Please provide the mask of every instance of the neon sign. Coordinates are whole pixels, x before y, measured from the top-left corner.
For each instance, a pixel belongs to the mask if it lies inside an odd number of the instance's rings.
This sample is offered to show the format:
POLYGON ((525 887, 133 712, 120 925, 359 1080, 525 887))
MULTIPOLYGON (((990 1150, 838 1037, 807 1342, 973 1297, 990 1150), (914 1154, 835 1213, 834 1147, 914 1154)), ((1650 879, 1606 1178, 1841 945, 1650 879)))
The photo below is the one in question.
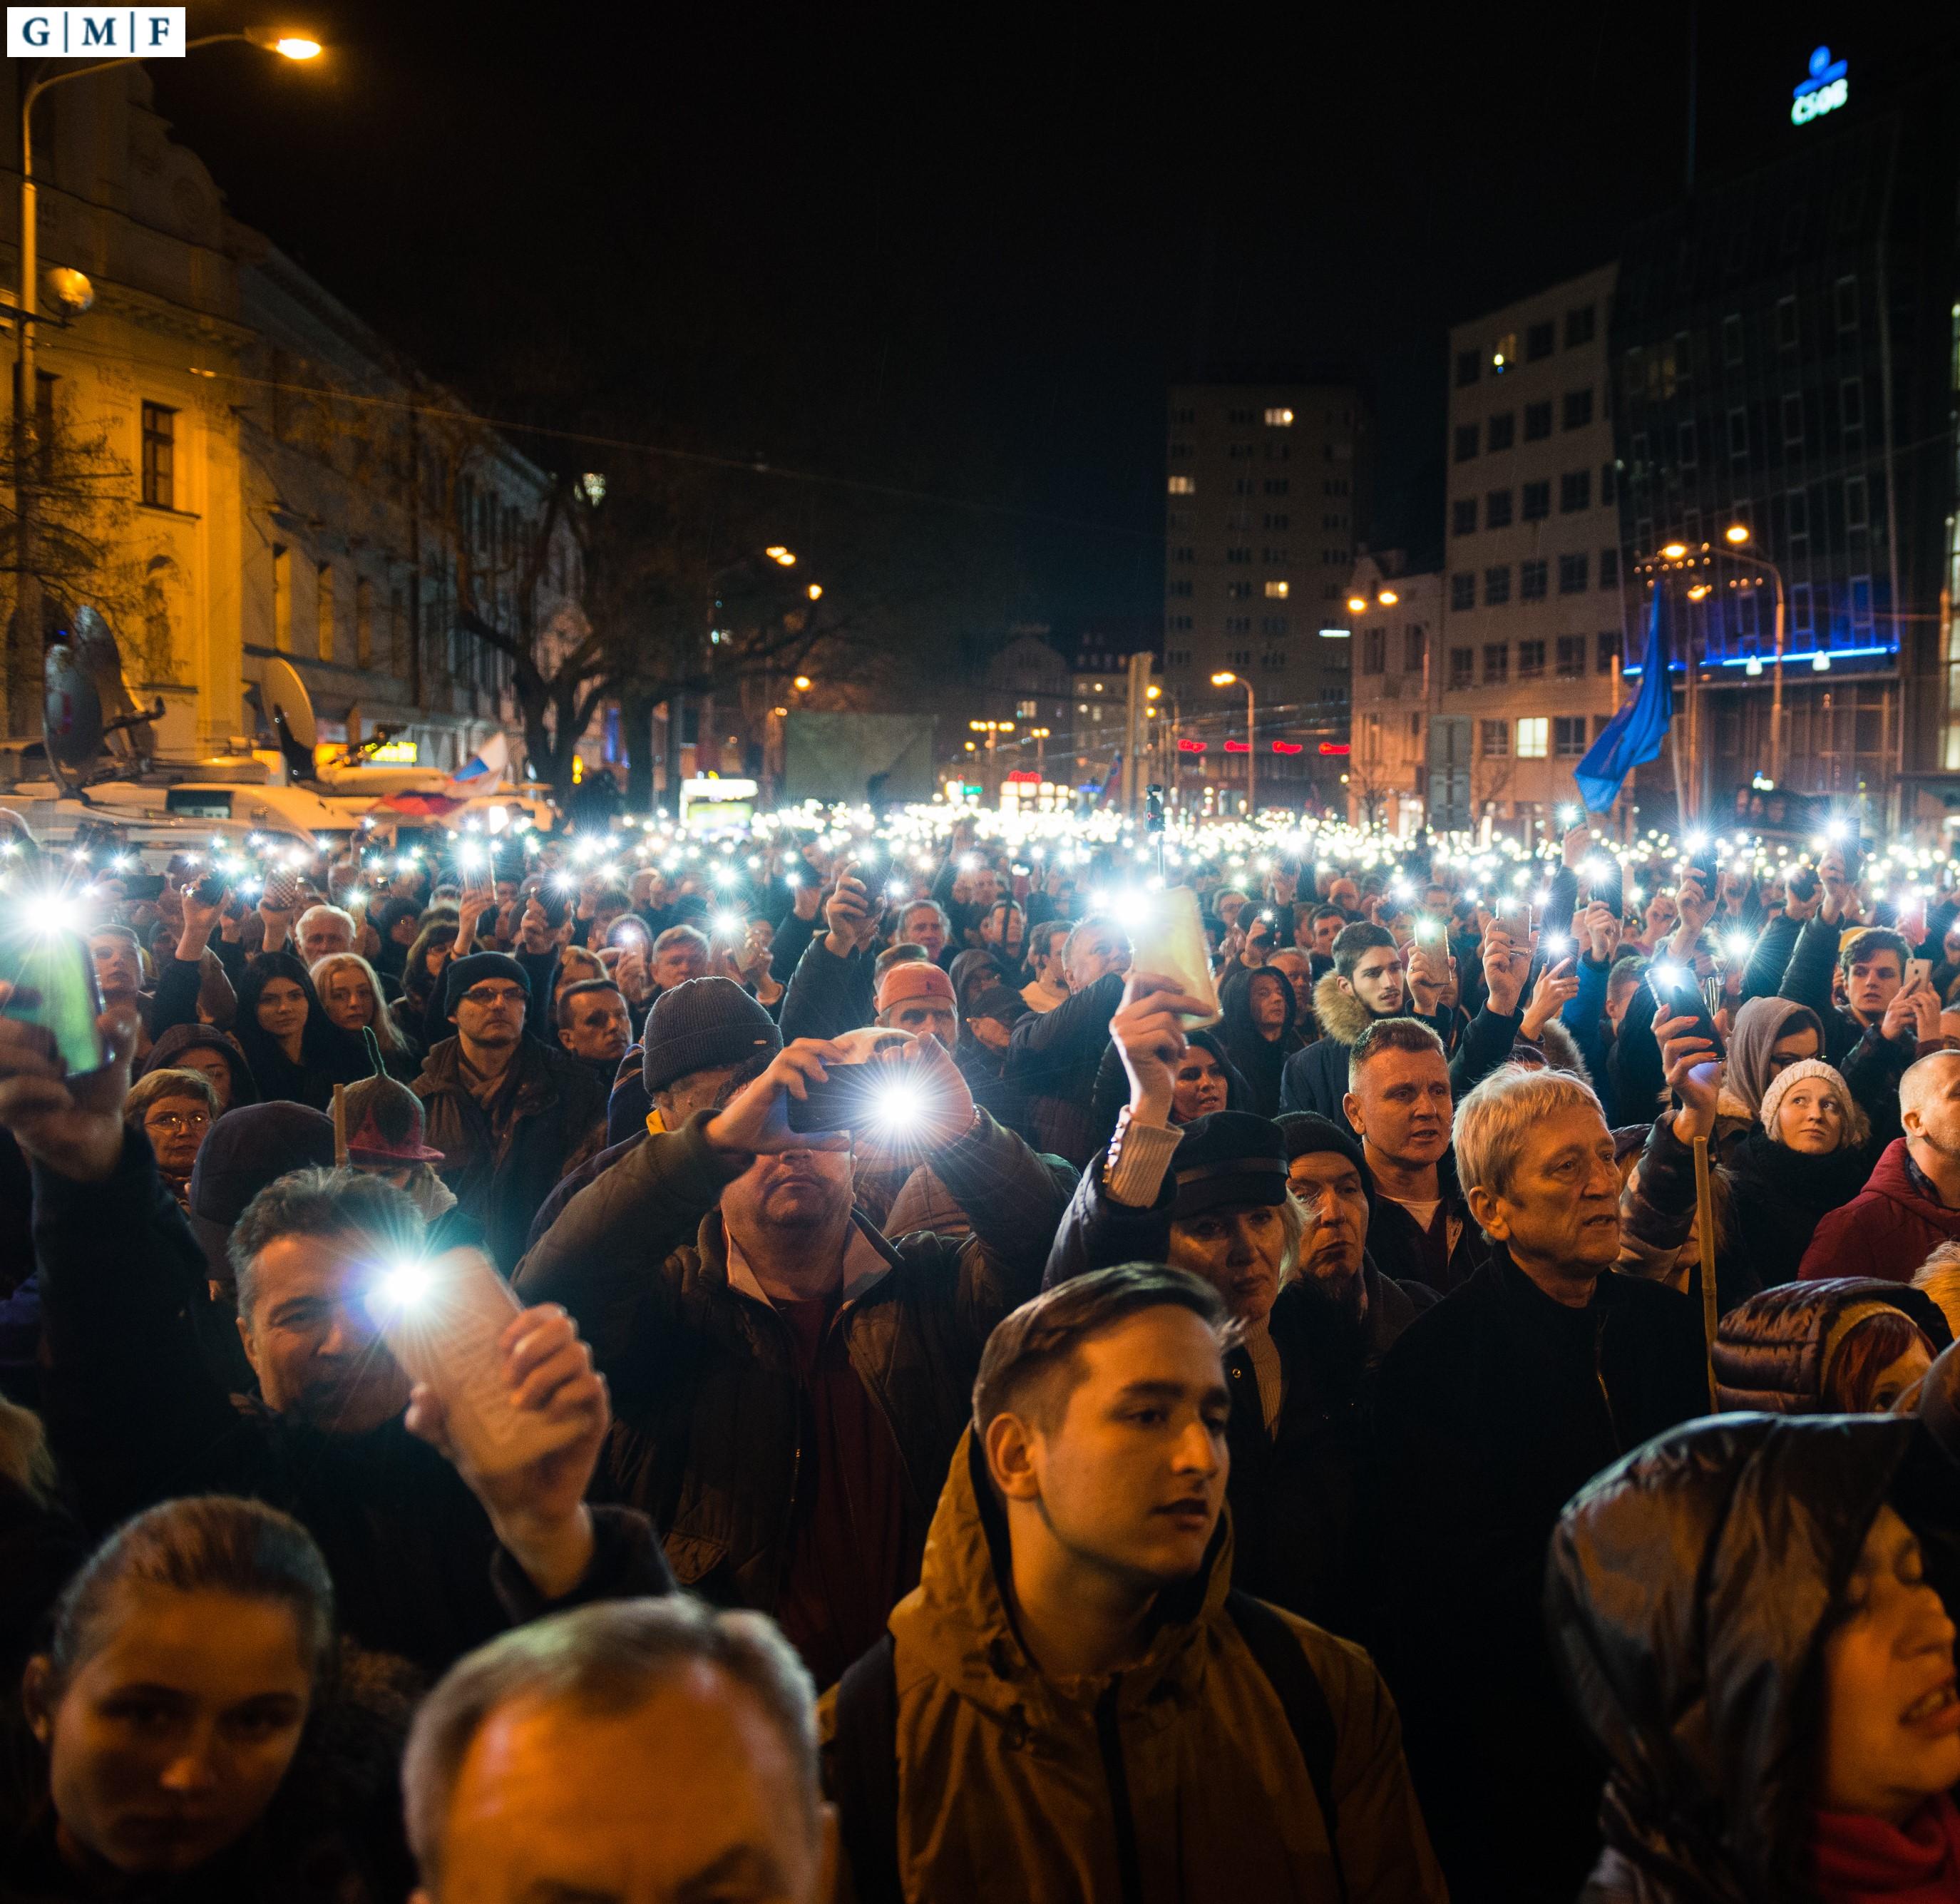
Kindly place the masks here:
POLYGON ((1848 97, 1847 62, 1842 59, 1833 62, 1828 46, 1820 46, 1813 51, 1809 62, 1809 78, 1795 88, 1790 115, 1792 124, 1800 126, 1845 105, 1848 97))

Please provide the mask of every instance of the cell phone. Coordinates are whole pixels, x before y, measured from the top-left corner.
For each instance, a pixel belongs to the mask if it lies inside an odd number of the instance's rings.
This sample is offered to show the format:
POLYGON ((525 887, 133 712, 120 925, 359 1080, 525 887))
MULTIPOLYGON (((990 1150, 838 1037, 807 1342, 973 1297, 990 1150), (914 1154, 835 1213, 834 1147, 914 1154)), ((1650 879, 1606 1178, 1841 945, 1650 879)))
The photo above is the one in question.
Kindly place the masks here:
POLYGON ((1608 870, 1604 877, 1594 881, 1589 889, 1589 899, 1607 906, 1617 921, 1624 916, 1624 870, 1618 859, 1606 861, 1608 870))
POLYGON ((228 890, 228 882, 222 872, 214 870, 203 876, 198 882, 194 890, 195 896, 199 903, 206 906, 216 906, 223 899, 228 890))
POLYGON ((118 875, 121 879, 126 899, 132 903, 156 899, 161 896, 165 882, 162 874, 137 873, 118 875))
POLYGON ((427 1384, 444 1404, 449 1431, 466 1468, 492 1476, 515 1471, 576 1440, 585 1428, 580 1419, 553 1422, 512 1403, 498 1340, 521 1305, 485 1255, 473 1249, 458 1249, 433 1259, 378 1266, 368 1304, 390 1352, 414 1380, 427 1384))
POLYGON ((88 940, 66 927, 22 921, 0 935, 0 977, 16 989, 4 1010, 5 1017, 49 1030, 71 1079, 99 1071, 107 1063, 107 1053, 96 1022, 103 1008, 88 940))
POLYGON ((1217 1022, 1220 1015, 1216 980, 1211 968, 1207 931, 1195 894, 1188 887, 1174 887, 1159 892, 1144 916, 1131 928, 1132 970, 1173 979, 1185 992, 1208 1004, 1207 1014, 1196 1018, 1183 1014, 1187 1029, 1208 1027, 1217 1022))
POLYGON ((1691 1017, 1694 1021, 1691 1035, 1707 1040, 1712 1045, 1714 1059, 1726 1056, 1726 1046, 1712 1017, 1707 999, 1691 967, 1658 961, 1648 970, 1647 982, 1659 1011, 1670 1016, 1691 1017))
POLYGON ((555 932, 562 928, 569 914, 571 897, 570 894, 555 890, 548 881, 536 895, 548 929, 555 932))
POLYGON ((281 871, 269 874, 266 877, 263 891, 263 904, 275 910, 291 910, 300 906, 302 895, 299 882, 291 872, 281 871))
POLYGON ((609 946, 630 948, 644 951, 651 943, 651 935, 643 922, 628 915, 616 920, 609 929, 607 937, 609 946))
POLYGON ((1911 958, 1907 961, 1905 978, 1908 985, 1930 980, 1933 961, 1923 958, 1911 958))
POLYGON ((823 1081, 807 1081, 805 1098, 786 1097, 787 1117, 790 1129, 799 1133, 845 1131, 868 1132, 892 1122, 892 1106, 886 1096, 901 1081, 890 1059, 874 1059, 858 1063, 828 1065, 823 1081))
POLYGON ((1863 855, 1861 840, 1854 836, 1841 843, 1840 849, 1847 882, 1855 885, 1861 876, 1863 855))
POLYGON ((1816 896, 1819 878, 1814 870, 1805 868, 1790 874, 1787 880, 1787 893, 1800 903, 1807 904, 1816 896))

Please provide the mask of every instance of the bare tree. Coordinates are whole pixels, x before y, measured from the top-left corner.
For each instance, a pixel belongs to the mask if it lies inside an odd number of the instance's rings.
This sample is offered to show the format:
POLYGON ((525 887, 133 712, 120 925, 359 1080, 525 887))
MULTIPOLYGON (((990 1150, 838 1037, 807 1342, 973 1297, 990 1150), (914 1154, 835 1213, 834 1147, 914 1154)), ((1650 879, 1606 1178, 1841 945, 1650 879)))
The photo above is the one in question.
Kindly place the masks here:
POLYGON ((0 591, 5 614, 5 665, 0 678, 0 731, 18 737, 40 732, 42 670, 46 648, 83 605, 96 607, 113 628, 132 626, 143 606, 138 560, 125 542, 135 502, 132 470, 113 451, 107 428, 92 433, 75 429, 65 405, 52 405, 39 416, 32 439, 24 446, 22 432, 9 431, 0 448, 0 591))

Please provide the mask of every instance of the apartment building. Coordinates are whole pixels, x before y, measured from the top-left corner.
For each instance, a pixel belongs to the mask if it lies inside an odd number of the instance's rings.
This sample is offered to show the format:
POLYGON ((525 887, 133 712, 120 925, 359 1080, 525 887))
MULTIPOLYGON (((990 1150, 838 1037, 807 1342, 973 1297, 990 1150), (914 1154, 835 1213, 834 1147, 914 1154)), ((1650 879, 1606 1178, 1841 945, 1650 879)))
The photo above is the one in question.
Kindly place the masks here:
POLYGON ((1179 711, 1179 737, 1204 743, 1182 762, 1183 798, 1205 796, 1227 811, 1243 805, 1246 756, 1225 747, 1244 744, 1247 687, 1253 693, 1259 804, 1345 810, 1339 756, 1320 753, 1318 743, 1348 742, 1350 620, 1344 606, 1360 524, 1365 521, 1367 419, 1358 392, 1350 386, 1279 384, 1182 385, 1169 391, 1166 455, 1164 693, 1179 711))
POLYGON ((1571 771, 1612 714, 1623 632, 1621 537, 1606 353, 1617 267, 1609 264, 1452 329, 1443 595, 1429 760, 1431 775, 1456 775, 1457 797, 1433 796, 1432 823, 1443 829, 1491 823, 1510 831, 1545 821, 1576 795, 1571 771))

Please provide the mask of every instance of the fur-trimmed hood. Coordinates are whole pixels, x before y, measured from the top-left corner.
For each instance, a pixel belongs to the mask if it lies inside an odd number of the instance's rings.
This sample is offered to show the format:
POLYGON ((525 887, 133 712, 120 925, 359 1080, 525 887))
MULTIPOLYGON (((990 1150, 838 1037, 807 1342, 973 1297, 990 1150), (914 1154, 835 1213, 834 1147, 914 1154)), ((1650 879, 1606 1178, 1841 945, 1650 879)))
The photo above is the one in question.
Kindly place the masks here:
POLYGON ((1554 1017, 1548 1022, 1537 1041, 1544 1054, 1549 1067, 1574 1075, 1591 1084, 1593 1081, 1576 1038, 1560 1018, 1554 1017))
POLYGON ((1362 1034, 1374 1015, 1335 972, 1329 971, 1316 982, 1312 994, 1315 1012, 1322 1035, 1344 1045, 1353 1045, 1362 1034))

